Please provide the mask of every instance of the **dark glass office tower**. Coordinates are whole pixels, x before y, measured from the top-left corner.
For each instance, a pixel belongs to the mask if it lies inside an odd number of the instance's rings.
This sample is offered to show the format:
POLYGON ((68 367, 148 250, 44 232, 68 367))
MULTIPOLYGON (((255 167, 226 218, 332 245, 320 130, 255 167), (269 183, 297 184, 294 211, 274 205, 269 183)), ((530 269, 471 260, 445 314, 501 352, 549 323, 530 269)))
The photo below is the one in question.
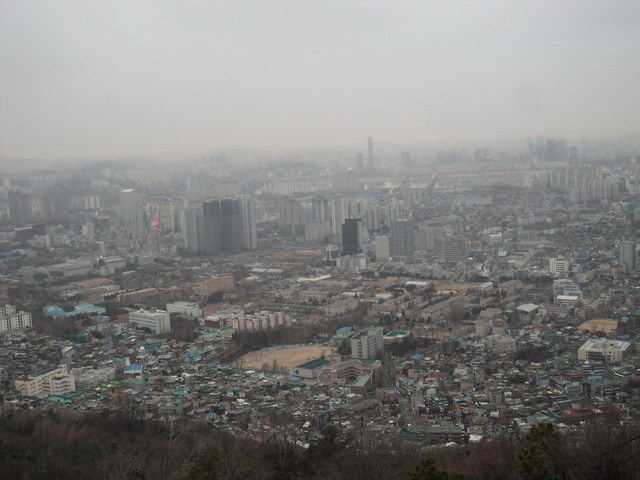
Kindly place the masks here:
POLYGON ((225 200, 208 200, 203 203, 204 237, 204 251, 208 253, 216 253, 224 251, 231 252, 239 251, 243 248, 242 233, 242 223, 240 201, 237 199, 227 199, 225 200))
POLYGON ((342 225, 342 234, 343 248, 342 250, 345 255, 351 255, 359 253, 362 253, 362 218, 347 218, 342 225))

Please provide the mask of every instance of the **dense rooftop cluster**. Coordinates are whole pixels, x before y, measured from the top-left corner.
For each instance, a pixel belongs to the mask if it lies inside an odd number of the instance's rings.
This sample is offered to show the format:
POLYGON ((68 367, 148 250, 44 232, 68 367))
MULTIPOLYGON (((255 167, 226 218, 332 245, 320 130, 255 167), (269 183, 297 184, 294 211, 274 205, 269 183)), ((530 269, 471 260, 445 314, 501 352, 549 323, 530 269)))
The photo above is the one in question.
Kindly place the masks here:
POLYGON ((608 413, 635 419, 640 401, 639 358, 635 346, 640 330, 636 244, 640 208, 637 166, 629 158, 578 166, 576 157, 571 163, 522 157, 509 164, 486 159, 455 164, 414 161, 373 173, 305 167, 304 175, 282 167, 230 167, 224 179, 205 162, 165 174, 165 182, 149 171, 100 169, 89 182, 78 182, 73 173, 16 175, 7 182, 21 187, 8 189, 0 238, 2 248, 0 290, 6 315, 24 315, 3 327, 0 370, 4 411, 28 408, 82 412, 126 409, 142 419, 172 422, 186 416, 241 437, 267 441, 286 440, 306 448, 320 441, 327 426, 334 426, 346 435, 369 435, 418 446, 476 443, 506 435, 525 435, 534 425, 548 421, 569 433, 585 419, 608 413), (219 220, 240 235, 253 227, 257 243, 243 249, 236 244, 226 252, 199 250, 188 236, 198 232, 184 212, 196 213, 208 198, 237 198, 252 202, 247 227, 229 218, 219 220), (46 210, 42 198, 59 206, 46 210))

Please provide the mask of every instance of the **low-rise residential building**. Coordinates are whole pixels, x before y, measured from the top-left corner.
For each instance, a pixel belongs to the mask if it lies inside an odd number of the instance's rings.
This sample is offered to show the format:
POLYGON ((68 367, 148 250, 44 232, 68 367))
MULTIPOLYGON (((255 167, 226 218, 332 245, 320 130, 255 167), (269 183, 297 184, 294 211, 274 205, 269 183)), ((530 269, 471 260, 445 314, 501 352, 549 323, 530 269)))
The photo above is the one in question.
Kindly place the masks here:
POLYGON ((451 312, 454 306, 463 298, 455 295, 454 297, 442 300, 436 303, 431 304, 421 310, 419 316, 421 319, 426 320, 438 321, 446 318, 451 312))
POLYGON ((13 306, 8 304, 0 307, 0 332, 7 332, 17 330, 23 330, 32 326, 32 318, 30 312, 21 311, 17 311, 15 306, 13 306))
POLYGON ((549 269, 550 273, 556 277, 565 276, 569 274, 571 263, 569 259, 563 258, 557 257, 559 258, 549 258, 549 269))
POLYGON ((557 295, 554 300, 554 304, 558 306, 567 307, 571 309, 576 307, 580 301, 580 299, 578 296, 562 295, 557 295))
POLYGON ((289 372, 290 375, 295 376, 302 378, 309 379, 316 379, 323 368, 330 363, 329 360, 324 359, 316 359, 297 366, 291 369, 289 372))
POLYGON ((539 305, 534 304, 530 303, 526 303, 528 304, 523 304, 517 307, 517 312, 524 318, 530 319, 537 313, 539 309, 539 305))
POLYGON ((66 365, 50 366, 33 371, 25 377, 21 378, 15 380, 15 387, 22 395, 41 398, 51 395, 59 395, 71 392, 76 389, 74 376, 70 374, 67 364, 66 365))
POLYGON ((75 378, 76 387, 79 389, 83 389, 92 388, 101 383, 111 381, 116 378, 116 369, 113 367, 105 367, 101 368, 75 368, 71 370, 71 372, 75 378))
POLYGON ((166 311, 171 314, 173 313, 194 316, 198 317, 202 316, 202 311, 198 304, 184 301, 179 301, 175 302, 166 304, 166 311))
POLYGON ((517 347, 517 342, 515 338, 505 335, 490 335, 485 340, 485 345, 487 349, 495 351, 499 353, 505 353, 512 352, 516 351, 517 347))
POLYGON ((362 361, 354 359, 350 359, 345 361, 324 366, 324 367, 318 376, 318 380, 324 383, 328 384, 332 383, 343 384, 347 381, 356 379, 363 373, 364 369, 362 361))
POLYGON ((483 319, 493 319, 495 318, 502 313, 502 310, 498 308, 486 308, 486 309, 480 312, 480 318, 483 319))
POLYGON ((48 267, 48 275, 52 278, 68 278, 86 275, 90 274, 92 271, 92 264, 90 261, 70 260, 61 264, 53 265, 48 267))
POLYGON ((583 294, 581 290, 578 285, 569 279, 560 279, 553 281, 552 290, 555 296, 559 295, 568 296, 576 296, 582 298, 583 294))
POLYGON ((129 312, 129 322, 134 324, 140 328, 147 328, 158 334, 171 331, 170 322, 170 316, 168 312, 160 310, 151 311, 149 310, 142 309, 129 312))
POLYGON ((124 258, 117 256, 109 256, 105 257, 100 257, 94 260, 94 269, 98 270, 101 275, 110 275, 123 270, 126 268, 126 261, 124 258))
POLYGON ((232 327, 239 331, 250 331, 252 332, 265 330, 275 328, 282 326, 290 326, 292 322, 291 317, 282 312, 261 311, 254 314, 234 317, 231 322, 232 327))
POLYGON ((475 321, 475 330, 476 334, 480 337, 485 337, 491 334, 493 323, 494 322, 490 319, 485 318, 481 318, 475 321))
POLYGON ((499 284, 499 290, 508 296, 512 295, 523 288, 523 283, 519 280, 510 280, 499 284))
POLYGON ((158 288, 147 288, 143 289, 121 292, 117 294, 117 298, 118 302, 126 304, 146 300, 158 294, 158 288))
POLYGON ((324 309, 326 314, 332 316, 339 315, 347 312, 354 309, 358 306, 359 302, 358 298, 349 297, 349 298, 340 299, 328 305, 324 309))
POLYGON ((199 295, 206 297, 213 293, 222 292, 228 292, 233 290, 234 286, 234 280, 232 275, 225 275, 223 276, 217 276, 199 283, 195 288, 195 292, 199 295))
POLYGON ((578 360, 585 361, 596 361, 619 362, 621 361, 633 352, 633 346, 632 342, 603 339, 588 339, 578 350, 578 360))

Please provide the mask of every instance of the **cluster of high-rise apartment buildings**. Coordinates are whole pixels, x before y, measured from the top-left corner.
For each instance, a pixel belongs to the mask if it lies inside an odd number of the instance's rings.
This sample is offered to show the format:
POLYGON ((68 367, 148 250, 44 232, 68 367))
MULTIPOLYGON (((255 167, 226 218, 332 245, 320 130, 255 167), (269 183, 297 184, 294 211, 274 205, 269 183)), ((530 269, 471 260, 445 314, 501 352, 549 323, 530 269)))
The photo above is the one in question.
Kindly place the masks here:
POLYGON ((376 231, 383 227, 389 227, 391 221, 402 217, 400 202, 396 199, 391 199, 387 202, 368 195, 349 196, 340 194, 332 197, 314 196, 304 196, 300 197, 286 196, 281 197, 279 206, 280 220, 280 226, 285 234, 294 235, 304 235, 306 240, 313 241, 328 239, 333 243, 342 243, 342 226, 347 218, 361 218, 363 227, 370 231, 376 231))

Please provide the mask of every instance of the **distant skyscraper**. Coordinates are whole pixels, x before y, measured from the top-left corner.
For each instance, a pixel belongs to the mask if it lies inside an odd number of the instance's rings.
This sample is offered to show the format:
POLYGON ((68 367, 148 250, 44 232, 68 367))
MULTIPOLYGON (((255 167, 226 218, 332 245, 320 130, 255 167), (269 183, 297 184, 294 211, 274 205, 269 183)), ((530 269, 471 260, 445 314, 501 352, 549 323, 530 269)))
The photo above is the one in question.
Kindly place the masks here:
POLYGON ((633 242, 621 242, 619 248, 619 259, 620 263, 624 265, 627 273, 631 273, 636 271, 636 244, 633 242))
POLYGON ((568 160, 569 154, 567 144, 567 140, 565 139, 559 139, 557 143, 557 161, 565 162, 568 160))
POLYGON ((134 237, 139 238, 144 236, 147 232, 149 222, 147 212, 141 207, 137 207, 132 211, 131 224, 131 232, 134 237))
POLYGON ((302 205, 297 198, 286 196, 280 198, 280 227, 282 228, 285 235, 296 235, 303 230, 303 212, 302 205))
POLYGON ((328 213, 329 209, 328 204, 328 200, 325 198, 315 197, 312 201, 312 211, 311 220, 314 222, 326 222, 328 219, 328 213))
POLYGON ((301 218, 301 207, 296 198, 285 196, 280 198, 280 227, 286 227, 292 225, 298 225, 302 223, 301 218))
POLYGON ((257 228, 256 219, 255 198, 248 195, 241 195, 239 198, 241 219, 242 225, 241 229, 242 241, 242 248, 249 250, 253 250, 257 249, 257 228))
POLYGON ((68 220, 69 216, 69 210, 68 199, 64 187, 56 185, 42 195, 41 202, 41 207, 42 215, 44 220, 68 220))
POLYGON ((380 220, 380 215, 378 209, 372 207, 368 207, 365 211, 363 217, 363 225, 370 231, 374 231, 379 228, 380 220))
POLYGON ((389 238, 386 236, 376 236, 374 244, 375 246, 375 256, 377 262, 385 262, 389 260, 390 255, 389 242, 389 238))
POLYGON ((406 219, 391 220, 391 229, 389 243, 390 251, 390 255, 394 260, 399 259, 403 259, 406 261, 413 261, 415 250, 414 220, 406 219))
POLYGON ((557 143, 555 139, 551 138, 550 138, 546 140, 546 147, 545 151, 546 161, 551 162, 555 162, 557 159, 557 143))
POLYGON ((334 235, 342 235, 342 225, 347 217, 348 219, 348 202, 346 197, 340 195, 334 198, 332 206, 332 231, 334 235))
POLYGON ((240 203, 238 199, 221 200, 221 208, 223 227, 223 251, 239 251, 243 248, 242 237, 242 217, 240 203))
POLYGON ((368 137, 368 164, 367 166, 368 170, 373 171, 375 170, 374 156, 373 149, 373 141, 372 137, 368 137))
POLYGON ((135 209, 139 206, 141 202, 139 194, 135 190, 131 189, 123 189, 120 193, 120 199, 122 211, 122 215, 125 223, 129 223, 133 218, 135 209))
POLYGON ((444 236, 444 228, 438 226, 432 225, 428 225, 426 233, 426 251, 441 253, 442 240, 444 236))
POLYGON ((570 147, 569 152, 569 163, 572 165, 576 165, 578 162, 578 149, 576 145, 570 147))
POLYGON ((400 185, 399 192, 401 197, 405 204, 406 205, 412 205, 411 189, 411 185, 409 180, 408 179, 406 180, 402 180, 400 185))
POLYGON ((10 191, 8 194, 10 220, 16 224, 23 224, 27 223, 32 219, 31 198, 29 194, 21 191, 10 191))
POLYGON ((223 237, 223 231, 221 205, 220 200, 211 200, 203 202, 203 242, 202 249, 207 253, 216 253, 222 251, 224 242, 223 237))
POLYGON ((202 207, 189 207, 184 209, 180 212, 181 228, 184 240, 184 246, 187 251, 191 253, 195 253, 204 250, 204 230, 204 219, 202 207))
POLYGON ((166 198, 159 204, 160 210, 160 226, 163 232, 176 232, 180 224, 180 217, 179 212, 188 206, 188 203, 185 199, 178 197, 166 198))
MULTIPOLYGON (((242 233, 242 220, 240 200, 236 199, 227 199, 223 200, 209 200, 203 203, 204 231, 204 251, 208 253, 229 252, 234 252, 239 251, 243 248, 242 233)), ((255 219, 255 208, 253 211, 255 219)))
POLYGON ((231 252, 235 251, 239 251, 243 248, 242 237, 242 218, 240 205, 240 201, 236 199, 234 200, 229 199, 221 201, 221 207, 223 230, 223 251, 227 251, 231 252))
POLYGON ((402 152, 401 155, 401 163, 402 167, 410 169, 411 167, 411 162, 410 153, 408 152, 402 152))
POLYGON ((362 253, 362 218, 347 218, 342 225, 342 236, 343 248, 342 250, 345 255, 353 255, 358 253, 362 253))
POLYGON ((390 202, 386 207, 387 210, 386 215, 386 224, 390 226, 390 221, 397 220, 401 218, 401 206, 397 199, 393 198, 390 202))

